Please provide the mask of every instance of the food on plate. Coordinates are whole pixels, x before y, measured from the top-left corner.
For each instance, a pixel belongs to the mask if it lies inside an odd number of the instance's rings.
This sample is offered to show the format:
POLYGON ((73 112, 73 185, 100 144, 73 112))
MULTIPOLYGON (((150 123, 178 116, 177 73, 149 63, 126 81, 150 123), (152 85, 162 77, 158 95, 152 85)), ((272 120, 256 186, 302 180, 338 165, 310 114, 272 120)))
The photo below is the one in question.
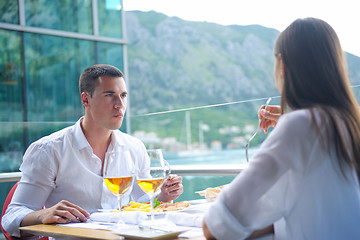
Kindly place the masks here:
MULTIPOLYGON (((128 206, 124 206, 124 211, 136 211, 151 212, 151 207, 150 203, 139 203, 131 201, 128 206)), ((154 212, 159 212, 158 210, 154 209, 154 212)))
MULTIPOLYGON (((154 208, 154 212, 161 212, 172 211, 183 210, 189 207, 190 206, 190 202, 188 201, 180 201, 182 202, 168 203, 163 203, 161 202, 158 206, 154 208)), ((128 206, 124 206, 124 211, 136 211, 151 212, 151 207, 150 203, 139 203, 131 201, 128 206)))
POLYGON ((201 196, 205 196, 206 199, 210 202, 215 201, 216 198, 221 191, 226 185, 223 185, 221 186, 210 188, 205 189, 205 190, 195 192, 197 193, 201 196))
POLYGON ((163 203, 156 207, 155 209, 160 209, 163 211, 161 212, 172 211, 176 211, 183 210, 189 207, 190 206, 190 202, 188 201, 179 201, 181 202, 167 203, 163 203))

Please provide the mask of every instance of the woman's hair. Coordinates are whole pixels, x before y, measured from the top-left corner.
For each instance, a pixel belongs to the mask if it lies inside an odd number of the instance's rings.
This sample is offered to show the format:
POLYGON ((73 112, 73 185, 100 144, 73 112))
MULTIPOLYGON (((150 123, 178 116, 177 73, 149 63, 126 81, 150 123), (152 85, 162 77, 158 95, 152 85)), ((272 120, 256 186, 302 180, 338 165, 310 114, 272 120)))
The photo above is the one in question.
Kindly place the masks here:
POLYGON ((80 77, 79 82, 79 89, 80 93, 85 92, 89 93, 92 98, 93 93, 99 82, 98 83, 98 78, 102 76, 118 77, 123 78, 124 76, 122 72, 117 68, 111 65, 102 64, 98 64, 87 68, 83 71, 80 77))
MULTIPOLYGON (((292 109, 301 109, 306 108, 310 109, 313 121, 315 122, 317 130, 320 134, 320 123, 316 123, 313 110, 315 108, 320 109, 321 119, 325 119, 330 126, 326 131, 325 136, 321 136, 324 141, 324 146, 330 146, 330 142, 335 141, 336 151, 338 158, 355 167, 358 177, 360 179, 360 115, 357 102, 353 94, 347 74, 347 68, 345 55, 342 49, 338 38, 333 28, 324 21, 313 18, 307 18, 303 19, 298 19, 288 26, 279 36, 276 42, 274 51, 276 55, 280 54, 284 64, 284 79, 282 88, 281 107, 283 114, 289 106, 292 109), (344 125, 348 131, 344 134, 344 125)), ((342 167, 344 162, 339 162, 342 167)))

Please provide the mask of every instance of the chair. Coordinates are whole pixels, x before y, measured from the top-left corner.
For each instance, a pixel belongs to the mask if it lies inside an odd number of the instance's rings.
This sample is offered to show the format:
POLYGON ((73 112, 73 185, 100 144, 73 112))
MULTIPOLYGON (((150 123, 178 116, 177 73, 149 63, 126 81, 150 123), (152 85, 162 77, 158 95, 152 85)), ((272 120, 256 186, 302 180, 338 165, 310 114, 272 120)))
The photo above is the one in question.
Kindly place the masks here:
MULTIPOLYGON (((6 211, 8 206, 10 203, 14 193, 18 185, 18 181, 11 189, 8 194, 6 198, 4 203, 2 212, 1 217, 2 218, 6 211)), ((6 232, 3 228, 1 224, 1 229, 4 235, 7 240, 17 240, 22 238, 20 238, 15 237, 11 236, 8 232, 6 232)), ((39 240, 48 240, 48 237, 42 237, 44 238, 40 238, 39 240)))

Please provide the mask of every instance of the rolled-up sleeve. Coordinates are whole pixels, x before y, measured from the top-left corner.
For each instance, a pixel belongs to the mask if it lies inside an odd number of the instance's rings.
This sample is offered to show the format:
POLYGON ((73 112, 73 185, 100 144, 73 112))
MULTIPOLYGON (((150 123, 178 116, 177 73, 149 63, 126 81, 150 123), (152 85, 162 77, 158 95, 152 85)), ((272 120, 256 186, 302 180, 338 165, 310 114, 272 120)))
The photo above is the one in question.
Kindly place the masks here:
POLYGON ((14 194, 11 203, 9 204, 5 214, 2 219, 2 226, 12 236, 20 237, 20 232, 18 229, 24 217, 30 213, 41 209, 54 187, 54 170, 54 163, 46 152, 36 144, 32 144, 24 155, 23 163, 20 168, 22 172, 22 177, 14 194))

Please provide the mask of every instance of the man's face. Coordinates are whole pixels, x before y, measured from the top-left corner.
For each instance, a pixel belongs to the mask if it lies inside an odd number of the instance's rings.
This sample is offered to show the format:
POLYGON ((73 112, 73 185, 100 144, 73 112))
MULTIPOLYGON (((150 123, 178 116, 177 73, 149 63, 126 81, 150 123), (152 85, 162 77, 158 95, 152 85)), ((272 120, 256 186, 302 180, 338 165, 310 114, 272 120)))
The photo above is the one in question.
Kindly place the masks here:
POLYGON ((96 87, 92 97, 86 93, 88 97, 88 104, 86 113, 91 120, 93 124, 98 127, 101 127, 112 130, 120 128, 122 124, 124 117, 127 105, 127 90, 125 82, 123 78, 119 77, 102 76, 98 80, 98 86, 96 87))

